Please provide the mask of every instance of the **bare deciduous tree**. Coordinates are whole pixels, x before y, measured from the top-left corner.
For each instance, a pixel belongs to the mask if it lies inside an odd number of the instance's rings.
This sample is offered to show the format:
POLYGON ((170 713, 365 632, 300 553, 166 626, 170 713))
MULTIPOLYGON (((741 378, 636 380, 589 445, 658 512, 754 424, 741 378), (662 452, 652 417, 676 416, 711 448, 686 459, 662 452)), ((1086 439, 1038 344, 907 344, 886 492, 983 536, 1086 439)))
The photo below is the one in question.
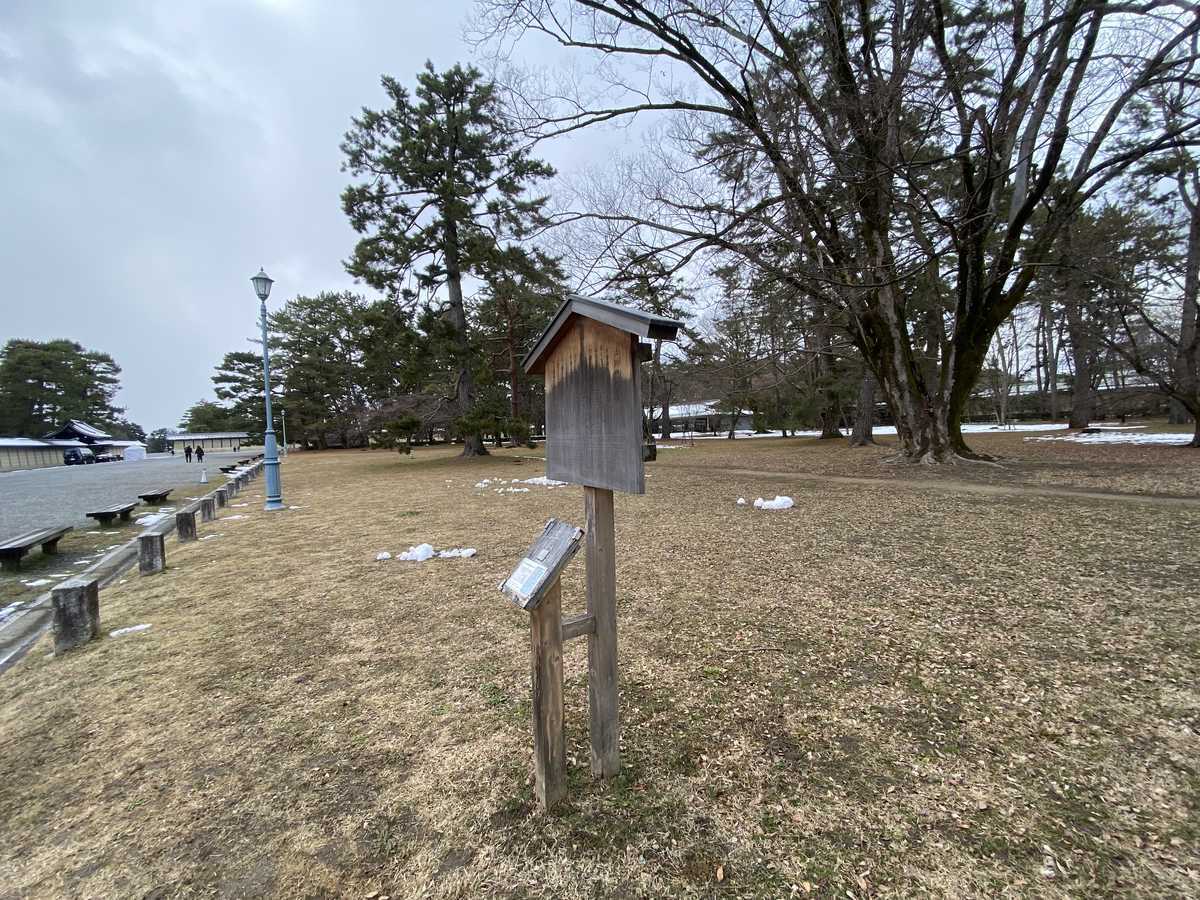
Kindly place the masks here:
POLYGON ((1024 298, 1039 266, 1048 264, 1056 236, 1079 208, 1140 160, 1195 143, 1200 126, 1194 104, 1183 104, 1171 120, 1149 129, 1129 113, 1161 85, 1195 79, 1200 15, 1193 3, 1108 3, 1091 0, 1053 0, 1031 8, 1019 0, 961 7, 944 2, 806 2, 802 0, 480 0, 480 28, 499 43, 536 34, 596 58, 595 72, 552 90, 538 90, 536 81, 512 81, 512 107, 533 137, 543 138, 651 112, 671 116, 653 162, 631 163, 618 181, 626 202, 575 211, 607 226, 609 243, 627 242, 684 266, 706 252, 739 259, 832 311, 846 326, 894 413, 903 453, 913 461, 944 462, 976 458, 964 442, 959 425, 997 329, 1024 298))

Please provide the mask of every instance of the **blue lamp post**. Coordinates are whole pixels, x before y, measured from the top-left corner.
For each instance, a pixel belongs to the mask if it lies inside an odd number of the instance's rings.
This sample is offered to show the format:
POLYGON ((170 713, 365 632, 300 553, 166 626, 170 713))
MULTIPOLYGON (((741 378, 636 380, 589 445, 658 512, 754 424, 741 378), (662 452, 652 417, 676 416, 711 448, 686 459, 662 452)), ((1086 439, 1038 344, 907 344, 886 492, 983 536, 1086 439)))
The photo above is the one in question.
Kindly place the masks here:
POLYGON ((266 486, 266 500, 264 510, 278 510, 283 508, 277 443, 273 427, 271 404, 271 395, 266 301, 269 295, 273 281, 260 266, 260 270, 251 280, 257 295, 261 302, 261 317, 263 360, 265 417, 266 427, 264 438, 264 463, 266 486))

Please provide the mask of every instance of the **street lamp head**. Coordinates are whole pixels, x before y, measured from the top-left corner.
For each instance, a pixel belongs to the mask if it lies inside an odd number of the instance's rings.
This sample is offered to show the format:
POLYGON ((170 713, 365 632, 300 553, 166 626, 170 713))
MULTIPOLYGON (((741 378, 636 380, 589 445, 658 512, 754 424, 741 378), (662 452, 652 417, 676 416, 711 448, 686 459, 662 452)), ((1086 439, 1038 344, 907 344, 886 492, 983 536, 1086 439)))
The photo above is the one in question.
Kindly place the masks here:
POLYGON ((273 281, 260 266, 260 271, 251 279, 256 293, 260 300, 265 302, 269 295, 273 281))

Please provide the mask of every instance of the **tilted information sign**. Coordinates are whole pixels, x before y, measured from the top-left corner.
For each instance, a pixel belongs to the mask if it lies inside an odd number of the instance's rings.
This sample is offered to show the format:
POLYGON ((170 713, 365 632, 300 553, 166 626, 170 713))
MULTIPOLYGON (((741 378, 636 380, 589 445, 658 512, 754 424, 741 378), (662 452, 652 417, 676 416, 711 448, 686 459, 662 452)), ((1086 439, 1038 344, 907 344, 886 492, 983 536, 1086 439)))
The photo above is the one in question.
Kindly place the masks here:
POLYGON ((500 588, 517 606, 525 610, 533 610, 539 605, 547 589, 555 582, 561 571, 579 549, 584 532, 579 528, 555 519, 549 519, 543 531, 508 577, 501 583, 500 588))

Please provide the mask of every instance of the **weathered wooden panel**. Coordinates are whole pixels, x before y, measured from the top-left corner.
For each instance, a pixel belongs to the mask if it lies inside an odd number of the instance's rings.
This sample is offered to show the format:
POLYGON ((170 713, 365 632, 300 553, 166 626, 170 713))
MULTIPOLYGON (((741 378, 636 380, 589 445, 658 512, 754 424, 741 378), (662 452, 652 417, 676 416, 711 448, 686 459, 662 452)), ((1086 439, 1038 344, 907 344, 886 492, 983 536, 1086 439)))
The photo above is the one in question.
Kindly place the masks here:
POLYGON ((551 478, 589 486, 640 494, 644 492, 644 470, 642 458, 642 414, 639 367, 635 364, 636 336, 590 319, 575 318, 553 351, 545 366, 547 436, 547 475, 551 478))

